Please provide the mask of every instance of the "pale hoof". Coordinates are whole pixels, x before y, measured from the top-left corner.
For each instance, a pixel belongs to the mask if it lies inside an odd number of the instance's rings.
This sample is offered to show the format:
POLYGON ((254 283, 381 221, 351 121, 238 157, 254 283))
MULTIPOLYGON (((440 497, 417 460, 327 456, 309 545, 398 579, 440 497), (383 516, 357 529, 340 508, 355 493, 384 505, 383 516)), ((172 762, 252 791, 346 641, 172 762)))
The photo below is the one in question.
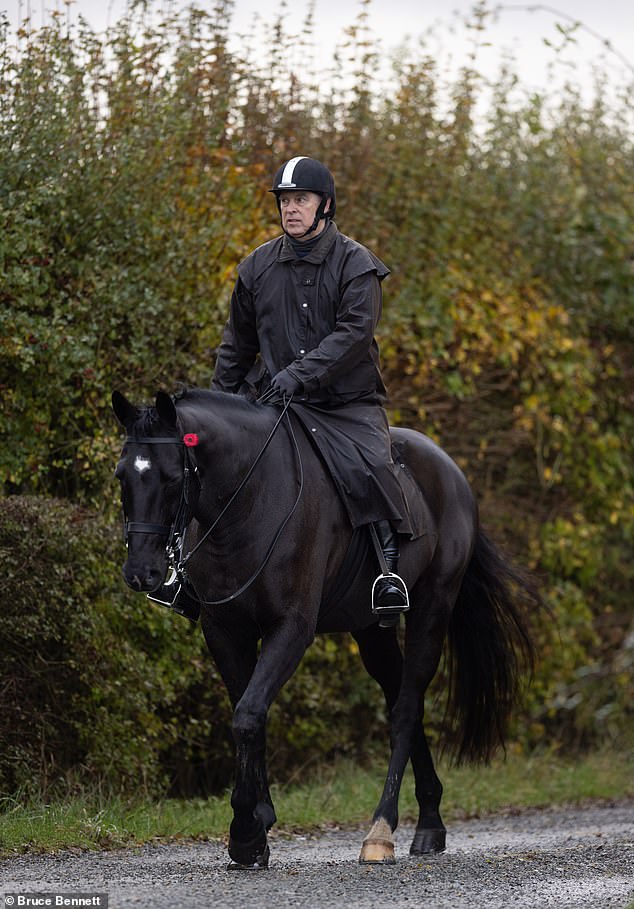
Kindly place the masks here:
POLYGON ((385 820, 379 819, 373 826, 363 843, 359 859, 359 863, 364 864, 395 864, 394 842, 391 829, 385 820))

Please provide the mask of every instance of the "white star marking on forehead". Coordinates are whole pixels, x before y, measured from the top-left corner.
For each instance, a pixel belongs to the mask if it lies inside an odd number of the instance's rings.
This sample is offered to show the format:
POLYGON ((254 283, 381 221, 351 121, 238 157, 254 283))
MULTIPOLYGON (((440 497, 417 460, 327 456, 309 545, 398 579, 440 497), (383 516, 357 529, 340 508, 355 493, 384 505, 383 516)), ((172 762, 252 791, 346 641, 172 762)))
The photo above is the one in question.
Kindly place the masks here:
POLYGON ((134 467, 136 471, 142 474, 147 470, 151 468, 151 462, 148 458, 138 455, 135 459, 134 463, 134 467))

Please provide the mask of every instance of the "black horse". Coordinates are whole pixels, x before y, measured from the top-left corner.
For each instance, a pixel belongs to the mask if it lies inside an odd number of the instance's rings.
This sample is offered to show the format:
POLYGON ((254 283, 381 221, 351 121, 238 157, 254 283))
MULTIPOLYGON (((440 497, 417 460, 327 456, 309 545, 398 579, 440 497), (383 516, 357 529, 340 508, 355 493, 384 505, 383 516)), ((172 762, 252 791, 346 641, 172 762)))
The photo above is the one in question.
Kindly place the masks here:
POLYGON ((357 641, 364 666, 383 688, 390 716, 391 755, 384 788, 359 859, 363 862, 393 862, 400 786, 407 763, 411 759, 420 814, 410 854, 444 851, 446 832, 439 811, 442 790, 423 729, 423 697, 438 668, 445 639, 449 641, 451 694, 448 716, 458 731, 457 752, 459 759, 485 761, 503 740, 525 658, 532 659, 532 645, 519 595, 531 587, 502 559, 480 529, 473 493, 458 466, 427 437, 408 429, 392 429, 394 446, 420 489, 412 506, 424 509, 425 534, 401 544, 400 572, 411 594, 402 650, 396 631, 382 628, 371 610, 371 585, 377 574, 376 559, 363 534, 354 535, 342 503, 318 452, 288 407, 268 406, 223 393, 191 389, 175 399, 160 391, 153 407, 138 408, 116 391, 112 406, 127 435, 117 470, 126 520, 128 555, 122 574, 134 591, 157 591, 175 564, 202 605, 201 622, 206 642, 226 685, 233 707, 236 770, 229 852, 235 867, 267 867, 269 853, 266 834, 276 819, 268 785, 265 755, 265 724, 270 706, 318 632, 349 631, 357 641))

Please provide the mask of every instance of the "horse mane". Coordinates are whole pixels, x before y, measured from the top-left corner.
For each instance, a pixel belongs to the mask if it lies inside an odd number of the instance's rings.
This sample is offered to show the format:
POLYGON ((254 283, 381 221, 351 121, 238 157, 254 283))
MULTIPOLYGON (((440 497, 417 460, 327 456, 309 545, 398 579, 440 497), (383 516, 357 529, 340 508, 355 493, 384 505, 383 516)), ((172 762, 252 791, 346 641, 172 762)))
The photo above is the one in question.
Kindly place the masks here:
POLYGON ((246 398, 242 395, 196 387, 187 387, 174 394, 173 399, 178 409, 179 403, 195 405, 215 404, 228 407, 234 410, 241 408, 248 412, 253 413, 256 408, 260 411, 260 405, 246 398))

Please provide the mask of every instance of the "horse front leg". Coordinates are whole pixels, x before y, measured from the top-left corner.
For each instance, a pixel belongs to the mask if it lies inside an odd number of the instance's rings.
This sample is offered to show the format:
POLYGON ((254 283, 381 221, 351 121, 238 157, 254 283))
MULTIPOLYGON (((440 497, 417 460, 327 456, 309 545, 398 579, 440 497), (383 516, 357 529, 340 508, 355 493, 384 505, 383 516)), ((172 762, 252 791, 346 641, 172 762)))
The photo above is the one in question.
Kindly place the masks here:
POLYGON ((254 713, 247 720, 239 703, 234 716, 233 731, 236 744, 236 779, 231 798, 233 817, 230 827, 228 850, 232 861, 228 868, 232 870, 259 870, 268 868, 270 852, 267 835, 276 818, 268 787, 265 750, 266 746, 265 731, 266 715, 261 722, 254 713))
MULTIPOLYGON (((257 665, 257 655, 259 632, 246 621, 232 621, 233 617, 226 614, 218 616, 205 611, 202 617, 203 631, 210 651, 227 689, 234 713, 245 692, 257 665)), ((262 736, 262 741, 253 745, 249 767, 257 794, 257 813, 267 832, 277 819, 267 782, 265 760, 265 742, 262 736)), ((265 843, 261 849, 249 850, 249 854, 255 854, 253 861, 245 862, 250 866, 265 867, 268 856, 265 843)), ((242 750, 238 749, 238 762, 243 759, 242 750)), ((259 824, 254 838, 259 837, 259 824)))
POLYGON ((236 778, 231 800, 234 816, 230 827, 229 852, 233 869, 261 869, 267 867, 270 853, 266 834, 276 819, 270 798, 266 766, 266 723, 269 709, 278 692, 294 672, 313 637, 303 617, 295 613, 287 617, 264 635, 257 664, 247 687, 235 708, 232 728, 236 749, 236 778))

